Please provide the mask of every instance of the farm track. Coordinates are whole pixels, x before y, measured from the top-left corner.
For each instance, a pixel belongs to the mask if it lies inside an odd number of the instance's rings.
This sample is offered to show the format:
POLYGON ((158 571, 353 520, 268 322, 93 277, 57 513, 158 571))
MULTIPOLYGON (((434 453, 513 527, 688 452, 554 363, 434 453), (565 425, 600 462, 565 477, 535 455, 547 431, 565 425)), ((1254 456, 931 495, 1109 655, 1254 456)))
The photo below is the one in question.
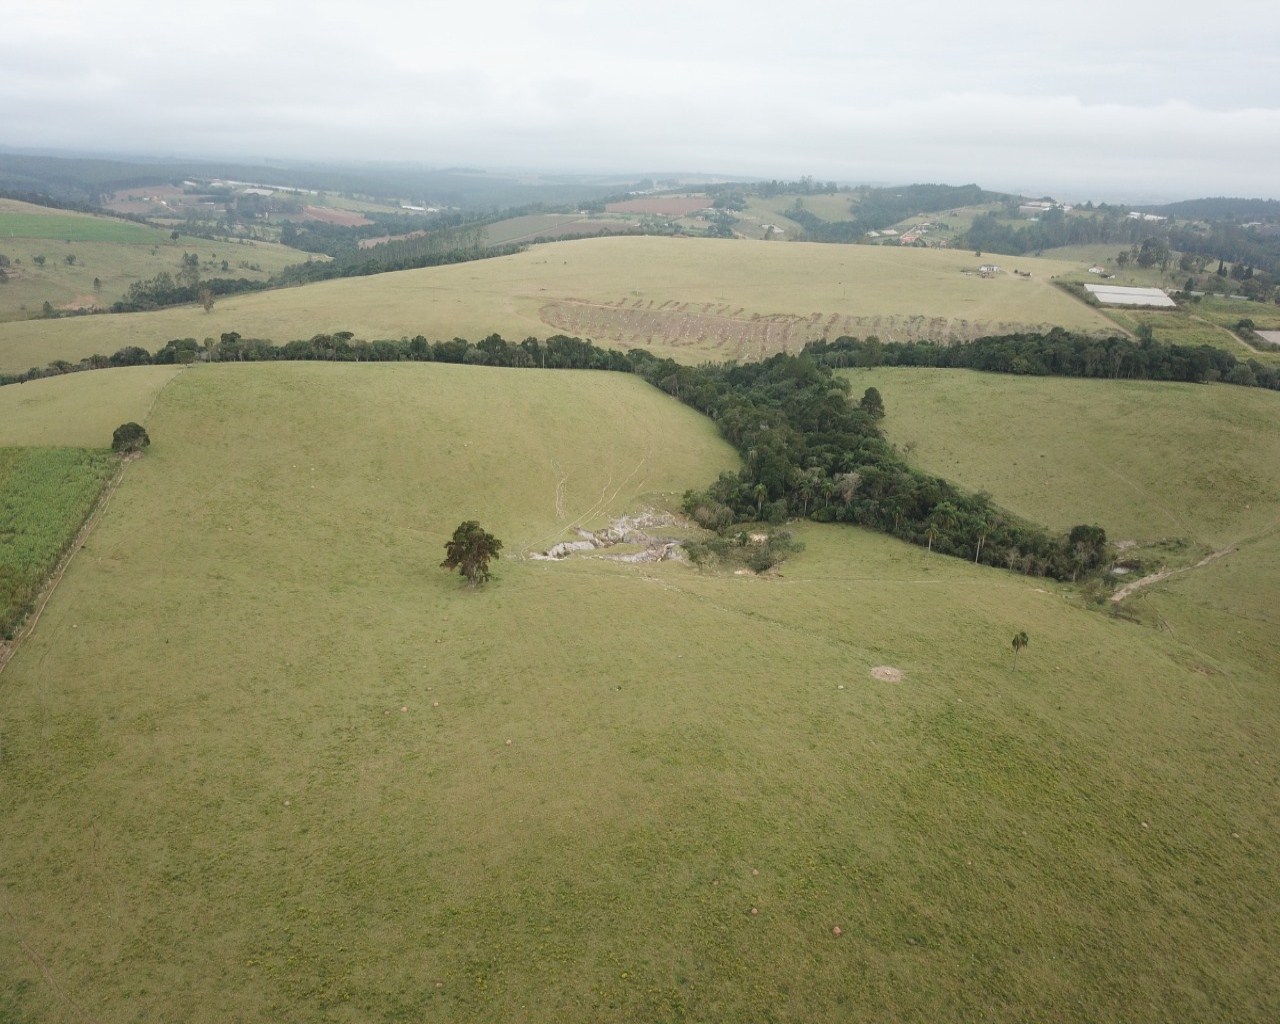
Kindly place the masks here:
POLYGON ((1163 571, 1143 577, 1121 588, 1111 598, 1112 604, 1119 604, 1134 593, 1175 576, 1204 567, 1221 558, 1236 551, 1236 545, 1230 545, 1207 556, 1192 565, 1163 571))
POLYGON ((1225 335, 1242 348, 1251 356, 1263 355, 1264 353, 1226 327, 1208 320, 1200 316, 1192 314, 1191 319, 1225 335))
POLYGON ((1222 548, 1213 552, 1191 565, 1166 570, 1143 577, 1121 588, 1111 598, 1112 603, 1118 604, 1134 593, 1175 576, 1208 566, 1219 559, 1235 552, 1241 547, 1264 539, 1280 528, 1280 516, 1276 516, 1265 528, 1250 536, 1242 537, 1222 548))

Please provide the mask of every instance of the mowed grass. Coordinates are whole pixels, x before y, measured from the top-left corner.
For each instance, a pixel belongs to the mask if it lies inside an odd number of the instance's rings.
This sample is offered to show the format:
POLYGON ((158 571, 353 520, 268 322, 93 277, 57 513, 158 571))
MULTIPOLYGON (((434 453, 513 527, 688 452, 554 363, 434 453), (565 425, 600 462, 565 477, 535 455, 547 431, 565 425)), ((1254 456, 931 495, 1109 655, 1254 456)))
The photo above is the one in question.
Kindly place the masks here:
POLYGON ((31 609, 38 592, 89 513, 116 461, 106 451, 68 448, 0 448, 0 640, 10 640, 31 609))
POLYGON ((769 580, 582 558, 552 565, 515 556, 660 493, 700 485, 735 461, 704 421, 630 377, 435 366, 294 366, 195 367, 166 388, 149 425, 154 439, 1 683, 0 836, 2 1009, 13 1019, 96 1019, 290 1020, 1273 1020, 1279 1007, 1276 707, 1271 640, 1260 631, 1221 648, 1210 675, 1184 638, 1085 612, 1069 590, 947 559, 851 528, 799 526, 806 549, 769 580), (453 525, 475 515, 508 543, 490 586, 474 592, 436 566, 453 525), (1007 641, 1020 628, 1032 637, 1014 674, 1007 641), (902 683, 873 680, 875 665, 901 667, 902 683))
POLYGON ((51 445, 109 448, 116 427, 128 422, 144 423, 158 393, 183 368, 179 366, 143 366, 91 371, 0 387, 0 446, 28 446, 51 445))
POLYGON ((1050 285, 1048 275, 1070 270, 1072 265, 1037 261, 1037 276, 1030 280, 1005 275, 989 280, 962 273, 977 265, 971 254, 944 251, 700 239, 623 237, 544 244, 510 257, 316 284, 274 292, 222 298, 208 315, 196 306, 104 318, 0 324, 0 370, 23 370, 59 358, 74 360, 136 344, 154 351, 173 337, 216 337, 229 330, 282 343, 323 332, 348 329, 363 339, 412 337, 480 339, 495 332, 512 339, 560 333, 549 312, 558 303, 573 299, 598 312, 607 326, 589 335, 600 345, 640 346, 690 362, 728 357, 713 337, 677 343, 660 335, 638 338, 608 330, 609 308, 688 304, 695 311, 727 306, 743 324, 762 317, 814 318, 815 332, 832 316, 937 318, 991 324, 1056 325, 1099 333, 1115 329, 1101 314, 1050 285))
POLYGON ((998 504, 1029 519, 1060 530, 1088 521, 1102 525, 1112 540, 1132 539, 1144 544, 1174 538, 1187 542, 1187 558, 1276 528, 1280 494, 1280 394, 1237 386, 1020 377, 955 370, 879 368, 844 371, 856 396, 871 385, 880 390, 886 406, 885 434, 922 468, 973 490, 987 490, 998 504))

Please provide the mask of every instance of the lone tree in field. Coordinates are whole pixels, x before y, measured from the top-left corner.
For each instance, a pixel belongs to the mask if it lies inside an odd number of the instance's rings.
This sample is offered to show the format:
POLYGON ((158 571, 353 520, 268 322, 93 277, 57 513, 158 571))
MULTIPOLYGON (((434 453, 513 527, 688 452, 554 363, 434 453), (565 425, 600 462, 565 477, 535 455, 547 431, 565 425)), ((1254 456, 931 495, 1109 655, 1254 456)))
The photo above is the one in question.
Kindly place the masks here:
POLYGON ((475 521, 465 521, 458 526, 450 541, 446 543, 446 558, 440 566, 451 570, 456 567, 462 575, 466 577, 472 587, 489 580, 489 559, 498 559, 502 542, 486 531, 475 521))
POLYGON ((114 451, 123 454, 136 453, 151 443, 145 428, 135 422, 128 422, 117 428, 113 434, 112 447, 114 451))
POLYGON ((1028 634, 1024 631, 1021 631, 1013 636, 1011 643, 1013 651, 1013 670, 1016 671, 1016 663, 1019 652, 1027 646, 1029 642, 1028 634))

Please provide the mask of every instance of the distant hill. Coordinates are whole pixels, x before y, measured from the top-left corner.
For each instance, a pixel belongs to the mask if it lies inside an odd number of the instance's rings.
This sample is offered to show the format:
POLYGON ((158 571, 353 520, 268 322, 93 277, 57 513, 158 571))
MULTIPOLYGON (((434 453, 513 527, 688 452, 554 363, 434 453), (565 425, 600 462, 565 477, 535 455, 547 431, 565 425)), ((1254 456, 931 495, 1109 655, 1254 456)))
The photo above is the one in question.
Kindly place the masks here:
POLYGON ((102 196, 121 189, 193 179, 221 178, 267 185, 415 200, 468 209, 504 208, 539 202, 573 202, 617 193, 620 186, 616 178, 608 182, 589 176, 549 176, 530 180, 509 175, 454 169, 444 170, 394 165, 347 166, 296 164, 259 165, 199 160, 131 160, 73 158, 0 152, 0 191, 41 193, 63 201, 97 204, 102 196))
POLYGON ((1185 219, 1246 222, 1256 221, 1269 222, 1280 222, 1280 200, 1214 197, 1194 199, 1156 206, 1147 206, 1135 208, 1143 212, 1185 219))

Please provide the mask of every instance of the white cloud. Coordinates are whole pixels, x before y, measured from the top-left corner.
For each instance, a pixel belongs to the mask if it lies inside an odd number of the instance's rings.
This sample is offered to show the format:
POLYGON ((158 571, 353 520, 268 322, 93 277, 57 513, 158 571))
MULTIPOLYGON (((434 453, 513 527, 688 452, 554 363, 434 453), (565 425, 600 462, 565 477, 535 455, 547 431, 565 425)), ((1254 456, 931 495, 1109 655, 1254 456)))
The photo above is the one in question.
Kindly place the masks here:
POLYGON ((808 0, 788 4, 651 2, 627 7, 567 0, 443 5, 374 0, 359 3, 224 2, 196 10, 140 0, 103 3, 8 1, 0 44, 0 108, 6 111, 0 144, 259 157, 379 158, 591 169, 675 169, 862 179, 975 181, 988 186, 1276 194, 1280 184, 1268 171, 1280 155, 1280 19, 1271 3, 1239 2, 1228 18, 1178 18, 1165 3, 1132 0, 1096 12, 998 0, 978 6, 916 0, 874 7, 808 0))

